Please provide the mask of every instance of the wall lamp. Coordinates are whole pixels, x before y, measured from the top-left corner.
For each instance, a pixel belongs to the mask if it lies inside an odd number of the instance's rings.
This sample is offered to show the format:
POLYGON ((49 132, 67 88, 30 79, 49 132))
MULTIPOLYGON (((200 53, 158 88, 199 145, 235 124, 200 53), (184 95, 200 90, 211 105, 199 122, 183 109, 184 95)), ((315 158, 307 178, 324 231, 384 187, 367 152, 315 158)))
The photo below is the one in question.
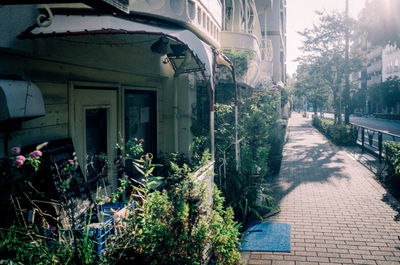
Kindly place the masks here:
POLYGON ((162 54, 167 54, 169 40, 166 37, 162 36, 164 37, 160 37, 156 42, 151 45, 151 51, 155 53, 162 54))

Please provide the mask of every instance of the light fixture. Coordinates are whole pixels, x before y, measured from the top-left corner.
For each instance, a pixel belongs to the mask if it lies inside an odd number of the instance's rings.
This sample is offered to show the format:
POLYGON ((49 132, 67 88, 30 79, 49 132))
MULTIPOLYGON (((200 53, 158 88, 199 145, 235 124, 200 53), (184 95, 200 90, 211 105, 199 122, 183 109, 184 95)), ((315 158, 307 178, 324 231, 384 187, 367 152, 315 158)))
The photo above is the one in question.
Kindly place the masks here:
POLYGON ((166 37, 162 36, 164 37, 160 37, 156 42, 151 45, 151 51, 155 53, 162 54, 167 54, 168 47, 168 43, 169 41, 166 37))
POLYGON ((185 53, 187 50, 188 49, 186 45, 178 44, 171 44, 170 47, 172 51, 174 56, 178 57, 183 56, 185 56, 185 53))

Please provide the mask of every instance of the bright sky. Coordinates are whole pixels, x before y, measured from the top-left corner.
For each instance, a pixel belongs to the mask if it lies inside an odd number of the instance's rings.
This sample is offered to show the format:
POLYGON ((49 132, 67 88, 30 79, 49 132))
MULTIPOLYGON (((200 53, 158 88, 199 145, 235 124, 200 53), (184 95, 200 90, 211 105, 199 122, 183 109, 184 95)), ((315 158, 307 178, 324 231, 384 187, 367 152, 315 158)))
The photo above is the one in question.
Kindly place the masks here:
MULTIPOLYGON (((318 22, 318 17, 314 11, 344 11, 345 9, 345 0, 287 0, 287 71, 289 75, 291 75, 296 72, 297 63, 293 62, 301 53, 298 48, 298 47, 302 46, 302 39, 297 32, 302 31, 306 28, 310 28, 313 24, 318 22)), ((350 17, 356 18, 358 14, 364 6, 366 0, 349 0, 350 17)))

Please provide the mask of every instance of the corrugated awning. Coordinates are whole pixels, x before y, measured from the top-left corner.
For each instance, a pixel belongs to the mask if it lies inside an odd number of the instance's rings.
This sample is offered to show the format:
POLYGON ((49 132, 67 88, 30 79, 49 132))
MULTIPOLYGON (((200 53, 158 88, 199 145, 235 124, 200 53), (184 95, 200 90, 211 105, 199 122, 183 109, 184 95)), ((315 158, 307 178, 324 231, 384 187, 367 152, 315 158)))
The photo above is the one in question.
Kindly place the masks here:
POLYGON ((179 69, 180 72, 191 72, 201 70, 205 71, 206 75, 210 77, 213 72, 213 51, 211 47, 198 38, 195 34, 188 30, 182 29, 164 27, 142 23, 108 15, 97 16, 67 15, 54 15, 51 25, 47 27, 36 27, 19 35, 20 39, 44 38, 53 37, 69 37, 87 35, 111 35, 116 34, 127 35, 131 34, 156 35, 163 36, 171 40, 167 55, 172 61, 173 66, 175 70, 179 69), (178 54, 174 54, 171 46, 180 44, 188 47, 193 55, 190 62, 184 60, 186 53, 178 54), (184 69, 180 65, 185 62, 184 69))

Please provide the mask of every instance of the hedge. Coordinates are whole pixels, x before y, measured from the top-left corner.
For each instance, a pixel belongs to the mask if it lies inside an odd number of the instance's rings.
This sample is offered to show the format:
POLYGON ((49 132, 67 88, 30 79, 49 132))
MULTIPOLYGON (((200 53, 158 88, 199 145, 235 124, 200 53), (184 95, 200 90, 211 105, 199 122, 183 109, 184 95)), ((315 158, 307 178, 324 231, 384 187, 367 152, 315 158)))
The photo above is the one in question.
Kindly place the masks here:
POLYGON ((335 124, 333 120, 324 119, 317 117, 313 117, 312 124, 317 129, 333 142, 337 145, 344 146, 349 146, 356 145, 357 141, 358 133, 357 129, 349 125, 341 125, 335 124))
POLYGON ((383 143, 385 151, 385 155, 386 159, 388 165, 387 172, 389 176, 396 176, 394 175, 400 176, 400 143, 398 142, 388 141, 383 143))
POLYGON ((375 113, 372 115, 376 118, 392 120, 400 120, 400 114, 391 114, 379 113, 375 113))

